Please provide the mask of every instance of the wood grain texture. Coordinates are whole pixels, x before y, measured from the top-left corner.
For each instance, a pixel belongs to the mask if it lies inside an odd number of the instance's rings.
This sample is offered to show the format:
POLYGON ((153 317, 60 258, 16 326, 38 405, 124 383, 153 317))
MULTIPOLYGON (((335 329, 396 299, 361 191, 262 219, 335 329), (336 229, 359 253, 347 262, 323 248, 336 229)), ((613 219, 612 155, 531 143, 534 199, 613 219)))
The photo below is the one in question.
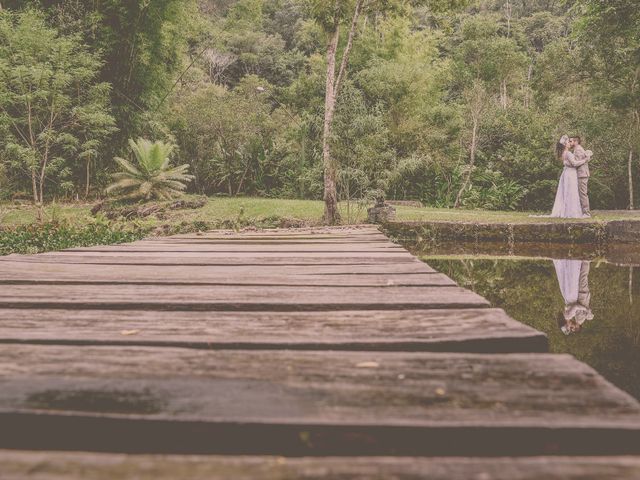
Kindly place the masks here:
POLYGON ((109 258, 116 257, 141 259, 146 258, 171 257, 178 256, 185 259, 194 258, 208 259, 245 257, 251 260, 262 258, 268 259, 275 258, 321 258, 343 258, 349 260, 355 258, 368 258, 372 260, 391 261, 415 261, 415 257, 403 250, 354 252, 344 251, 247 251, 240 250, 226 251, 189 251, 179 250, 174 252, 162 250, 131 251, 125 248, 109 251, 91 251, 75 252, 66 250, 39 255, 38 258, 92 258, 96 257, 109 258))
POLYGON ((234 256, 208 256, 202 255, 188 256, 184 254, 164 255, 129 255, 125 253, 114 255, 91 255, 86 253, 66 255, 62 252, 33 255, 10 255, 0 258, 0 262, 43 263, 102 265, 153 265, 157 266, 172 265, 235 266, 247 265, 251 266, 270 265, 276 266, 297 265, 304 266, 327 265, 339 265, 343 266, 352 265, 395 265, 416 263, 420 261, 408 254, 404 255, 346 254, 309 254, 297 256, 282 254, 276 256, 255 254, 251 256, 246 255, 234 256))
POLYGON ((407 253, 402 247, 387 242, 369 243, 356 243, 352 242, 339 244, 329 244, 302 242, 285 244, 279 243, 250 243, 238 241, 222 243, 180 243, 175 241, 169 242, 137 242, 119 245, 87 247, 81 247, 63 250, 67 252, 114 252, 114 251, 143 253, 148 252, 235 252, 249 253, 282 252, 297 254, 318 252, 323 253, 339 252, 344 253, 354 252, 365 253, 407 253))
MULTIPOLYGON (((513 320, 476 294, 461 288, 368 226, 360 228, 214 232, 144 240, 125 245, 79 248, 32 256, 10 255, 0 261, 0 448, 148 453, 249 454, 301 456, 400 455, 454 455, 459 456, 640 454, 640 405, 585 365, 566 355, 522 353, 547 351, 546 336, 513 320)), ((216 471, 228 478, 376 478, 415 478, 426 469, 440 478, 463 478, 473 472, 518 480, 516 466, 470 459, 456 463, 443 459, 421 459, 422 466, 400 459, 301 460, 277 471, 266 459, 219 459, 216 471)), ((152 475, 149 457, 110 457, 103 466, 95 465, 94 472, 117 478, 117 468, 142 468, 134 475, 152 475)), ((59 457, 30 472, 74 477, 79 464, 107 458, 95 455, 87 457, 59 457)), ((562 461, 547 469, 545 462, 523 459, 531 472, 569 478, 588 469, 562 461)), ((214 467, 177 457, 166 460, 162 472, 204 472, 214 467)), ((631 474, 638 470, 636 462, 590 463, 593 472, 631 474)), ((30 453, 0 454, 18 478, 30 453)))
POLYGON ((630 454, 640 454, 640 404, 608 383, 592 369, 567 355, 531 354, 491 355, 439 353, 244 351, 209 351, 186 349, 139 347, 93 347, 69 348, 58 346, 6 345, 0 350, 0 447, 170 453, 228 453, 306 455, 443 455, 630 454))
POLYGON ((164 265, 160 266, 130 265, 102 265, 98 268, 81 264, 57 263, 17 262, 6 259, 0 262, 0 281, 9 281, 38 278, 45 280, 50 277, 60 276, 66 278, 80 276, 88 280, 104 278, 128 279, 143 278, 190 278, 194 281, 201 279, 207 281, 224 276, 244 277, 282 275, 295 279, 301 275, 315 276, 322 275, 330 275, 336 278, 354 278, 359 275, 374 275, 383 278, 390 275, 398 275, 431 274, 436 272, 427 264, 420 262, 378 265, 313 265, 313 269, 306 265, 279 265, 275 267, 271 265, 222 265, 216 266, 186 265, 164 265))
POLYGON ((421 351, 500 352, 547 352, 547 340, 545 335, 510 318, 500 309, 479 309, 379 311, 287 312, 184 312, 109 310, 74 310, 0 309, 0 343, 41 343, 79 345, 135 345, 176 346, 207 349, 287 349, 421 351))
POLYGON ((0 454, 4 480, 175 480, 180 479, 201 480, 438 480, 637 480, 640 476, 640 457, 539 457, 479 459, 473 458, 368 457, 328 458, 241 457, 206 456, 97 454, 93 453, 33 452, 2 450, 0 454))
POLYGON ((27 284, 31 285, 70 284, 88 285, 95 284, 194 285, 235 285, 256 286, 260 285, 277 286, 307 286, 330 287, 347 286, 358 287, 411 286, 456 286, 455 282, 445 275, 432 273, 422 274, 398 274, 376 275, 365 274, 357 275, 306 274, 292 275, 280 274, 276 271, 253 275, 240 275, 232 271, 220 272, 209 269, 198 276, 189 269, 182 269, 174 274, 164 270, 153 269, 148 275, 140 268, 125 272, 120 268, 101 268, 89 273, 86 268, 76 272, 68 267, 44 273, 43 269, 25 269, 19 272, 4 272, 0 268, 0 284, 27 284))
MULTIPOLYGON (((252 239, 243 237, 235 238, 204 239, 200 238, 178 238, 170 237, 171 245, 182 246, 227 246, 232 245, 247 246, 271 246, 275 247, 302 246, 327 247, 332 248, 352 246, 377 247, 381 248, 385 247, 390 248, 394 244, 390 243, 388 239, 359 239, 355 237, 348 239, 314 239, 310 238, 306 239, 300 239, 294 238, 252 239)), ((155 239, 143 239, 132 243, 132 245, 139 246, 153 246, 166 244, 166 239, 157 238, 155 239)))
POLYGON ((287 310, 310 311, 314 310, 391 309, 489 307, 489 302, 473 292, 454 286, 425 287, 405 286, 366 287, 250 286, 221 285, 217 286, 183 285, 47 285, 36 288, 30 285, 5 284, 0 291, 0 308, 67 308, 162 310, 238 310, 242 311, 287 310))
POLYGON ((364 226, 342 227, 331 226, 333 227, 316 227, 284 229, 280 228, 266 229, 245 229, 240 231, 228 230, 214 230, 203 232, 180 234, 171 237, 174 238, 232 238, 237 237, 264 238, 279 237, 292 238, 328 238, 355 237, 361 238, 367 236, 382 237, 386 238, 376 226, 364 226))

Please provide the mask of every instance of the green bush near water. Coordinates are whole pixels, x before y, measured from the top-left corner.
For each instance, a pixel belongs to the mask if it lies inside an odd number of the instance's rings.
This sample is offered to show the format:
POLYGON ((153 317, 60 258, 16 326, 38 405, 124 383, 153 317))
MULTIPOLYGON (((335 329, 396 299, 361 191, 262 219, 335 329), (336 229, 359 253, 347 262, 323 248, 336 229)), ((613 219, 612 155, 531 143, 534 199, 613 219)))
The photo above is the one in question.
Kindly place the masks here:
POLYGON ((146 229, 139 227, 130 227, 124 228, 120 225, 98 222, 85 225, 73 225, 66 222, 46 222, 48 223, 21 225, 0 230, 0 255, 5 255, 13 253, 30 254, 76 247, 130 242, 143 238, 147 233, 146 229))

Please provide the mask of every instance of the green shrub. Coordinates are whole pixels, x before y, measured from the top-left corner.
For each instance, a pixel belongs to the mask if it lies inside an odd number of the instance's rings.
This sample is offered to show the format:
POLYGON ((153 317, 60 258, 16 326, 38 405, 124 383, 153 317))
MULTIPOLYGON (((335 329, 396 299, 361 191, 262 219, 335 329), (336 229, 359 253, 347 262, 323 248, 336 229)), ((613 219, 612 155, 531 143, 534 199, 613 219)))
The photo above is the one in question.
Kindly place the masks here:
POLYGON ((22 225, 0 230, 0 255, 5 255, 13 253, 30 254, 76 247, 129 242, 141 239, 147 234, 146 230, 137 226, 125 228, 119 225, 98 221, 86 225, 76 226, 63 222, 47 222, 49 223, 22 225))
POLYGON ((138 141, 130 140, 129 144, 135 156, 136 165, 120 157, 113 158, 123 170, 113 175, 115 182, 107 188, 107 192, 120 192, 123 199, 140 199, 149 200, 153 198, 164 200, 169 199, 184 191, 187 185, 194 177, 186 173, 190 166, 186 164, 170 168, 171 155, 176 146, 160 141, 153 142, 139 137, 138 141))

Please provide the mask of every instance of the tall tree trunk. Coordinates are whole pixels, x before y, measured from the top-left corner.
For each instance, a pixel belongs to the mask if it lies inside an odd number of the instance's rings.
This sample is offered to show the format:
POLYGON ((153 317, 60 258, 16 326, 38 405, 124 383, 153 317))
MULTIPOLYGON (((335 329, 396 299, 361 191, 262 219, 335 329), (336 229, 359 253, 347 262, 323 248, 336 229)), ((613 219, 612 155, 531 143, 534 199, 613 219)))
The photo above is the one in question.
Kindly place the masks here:
POLYGON ((46 175, 46 169, 48 165, 48 160, 50 149, 49 145, 49 141, 47 139, 41 166, 39 180, 39 201, 42 205, 44 202, 44 186, 46 175))
POLYGON ((40 175, 39 182, 39 188, 38 186, 39 194, 39 200, 38 200, 40 204, 43 204, 44 186, 45 177, 44 172, 44 168, 43 168, 40 175))
POLYGON ((325 223, 332 225, 337 224, 340 220, 337 202, 336 173, 336 167, 330 151, 330 139, 332 123, 334 115, 336 98, 335 89, 335 76, 336 54, 339 37, 339 25, 336 25, 335 29, 330 38, 327 49, 327 66, 326 83, 323 140, 324 191, 324 200, 325 204, 324 217, 325 223))
POLYGON ((86 178, 85 195, 85 199, 89 198, 90 186, 90 161, 91 161, 90 157, 87 158, 86 169, 86 178))
POLYGON ((327 67, 323 140, 324 191, 324 200, 325 204, 324 221, 331 226, 340 223, 340 216, 338 210, 337 187, 336 175, 337 171, 335 162, 331 155, 330 139, 336 102, 340 87, 346 74, 349 57, 356 31, 359 17, 365 0, 357 0, 346 44, 337 78, 336 77, 336 59, 339 36, 339 19, 337 19, 327 47, 327 67))
POLYGON ((238 185, 235 196, 239 195, 241 191, 247 174, 250 167, 249 161, 247 160, 246 168, 244 169, 243 174, 238 185))
POLYGON ((633 167, 632 169, 633 161, 633 150, 631 147, 629 151, 628 164, 628 174, 629 196, 630 210, 634 210, 634 201, 633 178, 633 167))
MULTIPOLYGON (((34 152, 37 152, 36 143, 33 127, 33 120, 31 102, 27 100, 28 125, 29 143, 34 152)), ((31 170, 31 175, 32 189, 34 201, 35 204, 38 204, 38 197, 37 180, 36 165, 34 165, 31 170)))
POLYGON ((633 303, 633 279, 634 267, 629 265, 628 289, 628 290, 630 305, 634 304, 633 303))
POLYGON ((507 20, 507 38, 510 37, 511 26, 512 10, 510 0, 507 0, 505 7, 505 11, 507 20))
POLYGON ((475 162, 476 151, 477 147, 477 135, 479 123, 478 117, 473 119, 472 140, 470 150, 470 159, 467 173, 466 174, 465 179, 458 193, 454 204, 454 208, 459 208, 460 206, 462 196, 464 191, 467 187, 470 181, 471 176, 473 167, 475 162))
POLYGON ((38 193, 36 177, 36 171, 34 166, 31 171, 31 175, 32 191, 34 204, 38 204, 38 193))

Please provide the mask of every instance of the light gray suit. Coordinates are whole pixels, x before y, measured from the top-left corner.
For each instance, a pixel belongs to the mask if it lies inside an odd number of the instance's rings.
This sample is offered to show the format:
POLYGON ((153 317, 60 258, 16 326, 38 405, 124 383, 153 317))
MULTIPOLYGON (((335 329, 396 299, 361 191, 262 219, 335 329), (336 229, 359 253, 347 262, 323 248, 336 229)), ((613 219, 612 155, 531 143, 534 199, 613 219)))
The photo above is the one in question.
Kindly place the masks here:
POLYGON ((580 271, 579 282, 578 303, 587 308, 588 310, 590 307, 590 302, 591 296, 589 288, 588 280, 590 271, 590 261, 582 261, 580 271))
POLYGON ((588 183, 590 175, 589 166, 589 162, 592 155, 592 151, 585 151, 583 147, 579 144, 575 146, 574 151, 576 162, 579 166, 577 167, 578 177, 578 187, 581 205, 583 214, 590 215, 590 204, 588 194, 588 183))

